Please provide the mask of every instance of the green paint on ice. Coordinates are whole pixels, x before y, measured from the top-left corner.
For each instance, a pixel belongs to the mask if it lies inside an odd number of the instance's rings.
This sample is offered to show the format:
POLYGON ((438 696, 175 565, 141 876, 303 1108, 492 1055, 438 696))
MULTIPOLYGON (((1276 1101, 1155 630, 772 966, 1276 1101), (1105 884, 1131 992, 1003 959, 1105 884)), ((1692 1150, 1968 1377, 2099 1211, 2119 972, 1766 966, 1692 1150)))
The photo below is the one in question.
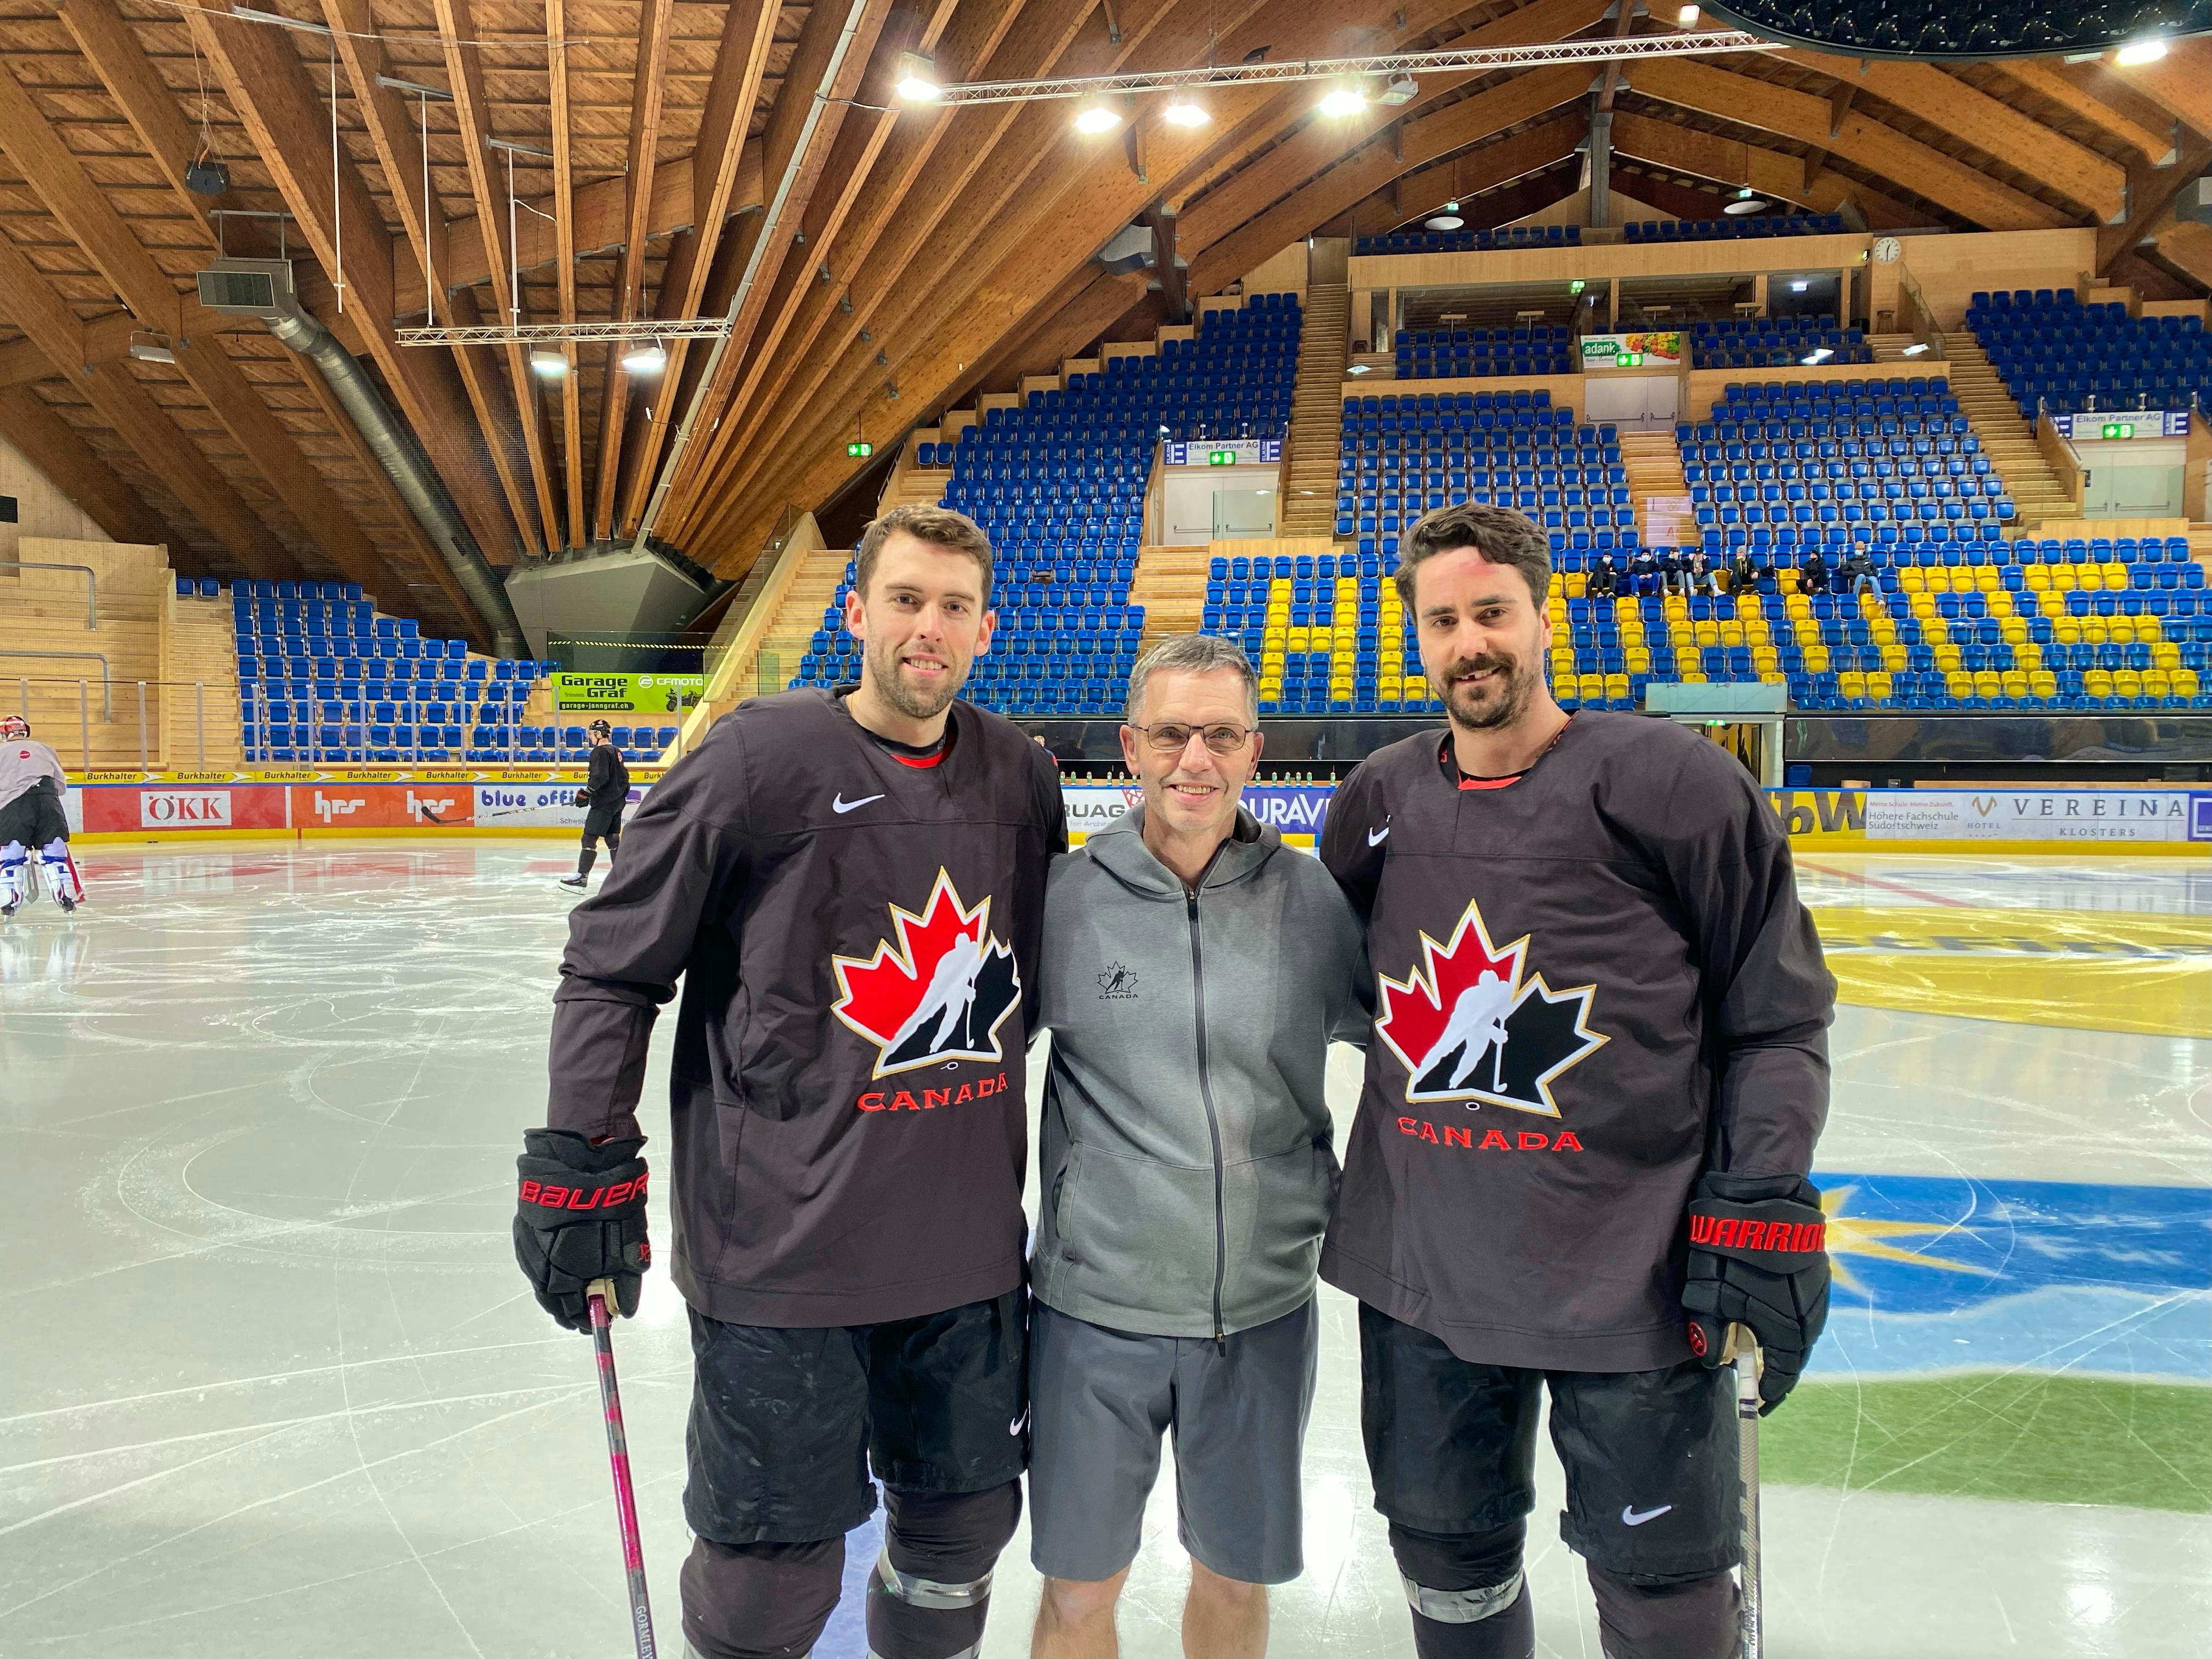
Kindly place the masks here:
POLYGON ((2042 1375, 1993 1373, 1861 1383, 1808 1381, 1761 1425, 1762 1476, 1765 1482, 1906 1492, 2027 1502, 2087 1504, 2191 1512, 2212 1511, 2212 1388, 2042 1375))

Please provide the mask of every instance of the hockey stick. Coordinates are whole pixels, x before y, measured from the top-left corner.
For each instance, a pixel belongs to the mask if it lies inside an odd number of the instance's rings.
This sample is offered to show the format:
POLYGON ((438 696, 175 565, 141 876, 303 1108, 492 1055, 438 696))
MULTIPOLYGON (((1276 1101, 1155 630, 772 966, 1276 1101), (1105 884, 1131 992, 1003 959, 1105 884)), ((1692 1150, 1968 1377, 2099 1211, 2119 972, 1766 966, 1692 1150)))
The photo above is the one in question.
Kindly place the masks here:
POLYGON ((1733 1364, 1736 1385, 1741 1497, 1741 1659, 1761 1659, 1762 1644, 1760 1493, 1759 1456, 1759 1374, 1764 1366, 1753 1333, 1741 1323, 1729 1326, 1723 1358, 1733 1364))
POLYGON ((611 1279, 598 1279, 587 1286, 587 1298, 625 1566, 628 1592, 637 1659, 657 1659, 647 1595, 640 1533, 611 1337, 613 1310, 618 1304, 611 1279))

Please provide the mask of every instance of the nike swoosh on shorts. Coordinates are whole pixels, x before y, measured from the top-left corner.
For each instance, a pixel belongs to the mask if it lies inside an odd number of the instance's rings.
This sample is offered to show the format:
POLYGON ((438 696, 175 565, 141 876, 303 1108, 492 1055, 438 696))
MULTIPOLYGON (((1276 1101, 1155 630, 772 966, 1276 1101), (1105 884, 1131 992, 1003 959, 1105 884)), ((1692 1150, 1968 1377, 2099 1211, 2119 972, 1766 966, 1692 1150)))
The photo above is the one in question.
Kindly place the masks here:
POLYGON ((841 815, 885 797, 881 793, 848 802, 843 799, 841 792, 833 799, 833 811, 841 815))

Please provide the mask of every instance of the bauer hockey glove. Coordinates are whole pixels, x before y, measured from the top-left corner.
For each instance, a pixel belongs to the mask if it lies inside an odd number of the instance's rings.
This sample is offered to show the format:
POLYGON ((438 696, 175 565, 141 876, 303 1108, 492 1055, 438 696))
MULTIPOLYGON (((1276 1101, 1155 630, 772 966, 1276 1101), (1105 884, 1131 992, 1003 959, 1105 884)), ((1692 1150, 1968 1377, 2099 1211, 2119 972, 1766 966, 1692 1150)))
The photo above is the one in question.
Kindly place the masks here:
POLYGON ((1728 1325, 1740 1322, 1750 1328, 1763 1352, 1764 1367, 1760 1380, 1761 1414, 1773 1411, 1794 1388, 1827 1316, 1830 1275, 1819 1191, 1808 1181, 1795 1177, 1746 1177, 1709 1172, 1701 1177, 1689 1208, 1689 1249, 1685 1300, 1691 1349, 1709 1370, 1722 1364, 1728 1325))
POLYGON ((560 1324, 577 1332, 588 1332, 587 1289, 598 1279, 611 1279, 622 1316, 635 1314, 643 1273, 651 1264, 646 1206, 647 1172, 640 1137, 617 1139, 596 1146, 578 1133, 540 1128, 526 1132, 526 1150, 518 1159, 520 1188, 514 1235, 517 1258, 540 1304, 560 1324))

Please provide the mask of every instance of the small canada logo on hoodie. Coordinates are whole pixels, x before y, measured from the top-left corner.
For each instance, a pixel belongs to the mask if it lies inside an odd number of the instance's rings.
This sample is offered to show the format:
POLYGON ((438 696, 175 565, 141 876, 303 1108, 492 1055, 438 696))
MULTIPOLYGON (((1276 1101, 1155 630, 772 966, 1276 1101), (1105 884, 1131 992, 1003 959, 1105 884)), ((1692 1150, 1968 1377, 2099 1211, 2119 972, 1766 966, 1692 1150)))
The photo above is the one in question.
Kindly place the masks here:
POLYGON ((1381 974, 1376 1033, 1408 1071, 1405 1097, 1410 1104, 1463 1101, 1473 1109, 1486 1103, 1555 1118, 1560 1115, 1549 1085, 1609 1039, 1587 1028, 1595 986, 1553 992, 1539 974, 1522 977, 1529 939, 1526 935, 1501 950, 1492 945, 1476 901, 1470 901, 1445 945, 1421 933, 1422 959, 1401 982, 1381 974))
POLYGON ((841 994, 831 1011, 841 1022, 879 1049, 874 1078, 960 1060, 997 1062, 1004 1059, 998 1029, 1019 1000, 1021 986, 1011 947, 988 932, 989 896, 966 908, 948 873, 940 868, 925 905, 917 913, 890 904, 892 937, 878 941, 871 957, 831 957, 841 994))

